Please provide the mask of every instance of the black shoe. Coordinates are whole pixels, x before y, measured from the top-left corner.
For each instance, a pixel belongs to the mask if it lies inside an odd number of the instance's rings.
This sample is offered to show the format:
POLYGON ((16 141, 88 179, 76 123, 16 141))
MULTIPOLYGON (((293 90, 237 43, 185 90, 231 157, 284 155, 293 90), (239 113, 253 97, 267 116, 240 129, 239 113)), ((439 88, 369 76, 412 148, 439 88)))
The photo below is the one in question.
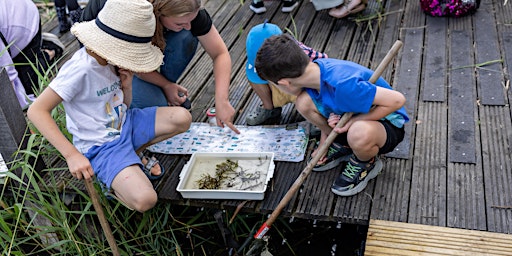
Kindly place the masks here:
POLYGON ((265 8, 263 0, 252 0, 250 7, 250 8, 254 13, 259 14, 266 12, 266 6, 265 8))
MULTIPOLYGON (((337 166, 342 162, 346 161, 350 161, 349 160, 352 154, 352 149, 346 146, 344 146, 336 142, 333 142, 328 149, 328 151, 326 155, 326 160, 324 163, 315 165, 313 169, 312 170, 316 172, 325 171, 329 170, 336 167, 337 166)), ((315 150, 319 149, 318 148, 318 145, 317 144, 315 150)))
POLYGON ((55 51, 55 55, 53 59, 57 59, 61 57, 64 51, 65 47, 62 42, 61 42, 57 36, 51 33, 43 32, 42 35, 42 44, 41 49, 53 50, 55 51))
POLYGON ((281 11, 285 13, 287 13, 291 12, 297 7, 299 3, 295 0, 291 0, 289 1, 285 0, 284 2, 283 0, 283 5, 281 11))
POLYGON ((352 155, 349 161, 346 166, 342 172, 335 181, 331 187, 331 191, 336 194, 342 196, 351 196, 356 194, 362 191, 367 185, 368 181, 374 178, 379 174, 383 167, 382 161, 377 157, 372 158, 370 161, 364 162, 358 161, 354 154, 352 155))

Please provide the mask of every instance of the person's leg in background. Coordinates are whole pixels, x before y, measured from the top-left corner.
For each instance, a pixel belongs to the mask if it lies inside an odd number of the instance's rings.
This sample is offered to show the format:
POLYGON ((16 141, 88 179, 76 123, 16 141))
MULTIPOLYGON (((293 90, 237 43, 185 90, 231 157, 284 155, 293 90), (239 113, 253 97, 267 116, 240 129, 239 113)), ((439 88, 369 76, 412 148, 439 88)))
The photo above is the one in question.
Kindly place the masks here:
POLYGON ((60 33, 65 33, 71 28, 72 24, 79 21, 82 11, 77 1, 78 0, 54 0, 55 7, 58 20, 59 24, 59 29, 60 33), (69 18, 67 12, 69 10, 69 18))

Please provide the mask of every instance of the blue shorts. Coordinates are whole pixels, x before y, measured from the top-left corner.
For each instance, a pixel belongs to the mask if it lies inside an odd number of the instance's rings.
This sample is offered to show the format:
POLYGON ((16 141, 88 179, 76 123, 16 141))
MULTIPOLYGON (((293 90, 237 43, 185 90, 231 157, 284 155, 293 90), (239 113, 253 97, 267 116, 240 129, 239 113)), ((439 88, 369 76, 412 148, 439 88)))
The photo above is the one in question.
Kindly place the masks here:
POLYGON ((106 143, 100 146, 93 146, 88 152, 84 154, 90 161, 97 179, 103 183, 110 189, 113 180, 117 174, 127 167, 136 164, 142 165, 140 158, 135 151, 153 139, 155 136, 155 129, 156 111, 157 107, 150 107, 142 109, 130 109, 127 111, 126 120, 122 128, 120 138, 114 140, 106 143))

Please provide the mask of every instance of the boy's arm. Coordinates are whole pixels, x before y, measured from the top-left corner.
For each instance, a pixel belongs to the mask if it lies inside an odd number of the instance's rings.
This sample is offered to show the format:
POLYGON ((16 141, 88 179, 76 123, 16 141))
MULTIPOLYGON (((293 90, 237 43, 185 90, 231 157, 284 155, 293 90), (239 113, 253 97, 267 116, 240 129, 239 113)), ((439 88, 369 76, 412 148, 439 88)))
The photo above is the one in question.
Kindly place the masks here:
POLYGON ((51 112, 62 100, 58 94, 50 88, 46 88, 43 92, 30 107, 27 112, 27 115, 30 120, 47 140, 64 156, 68 165, 70 171, 73 176, 79 179, 83 178, 88 179, 92 177, 94 173, 89 160, 78 151, 74 146, 63 134, 51 116, 51 112))
MULTIPOLYGON (((347 132, 352 123, 356 121, 363 120, 372 120, 374 121, 379 120, 399 109, 404 105, 406 100, 404 95, 399 92, 394 90, 376 86, 376 93, 374 98, 372 107, 368 113, 360 114, 354 116, 342 127, 336 130, 337 133, 342 133, 347 132)), ((328 122, 331 127, 334 127, 339 120, 339 117, 334 119, 329 118, 328 122)))
POLYGON ((121 82, 121 88, 123 92, 124 97, 123 101, 126 105, 128 109, 129 108, 132 101, 132 88, 133 74, 131 71, 124 69, 119 69, 120 78, 121 82))

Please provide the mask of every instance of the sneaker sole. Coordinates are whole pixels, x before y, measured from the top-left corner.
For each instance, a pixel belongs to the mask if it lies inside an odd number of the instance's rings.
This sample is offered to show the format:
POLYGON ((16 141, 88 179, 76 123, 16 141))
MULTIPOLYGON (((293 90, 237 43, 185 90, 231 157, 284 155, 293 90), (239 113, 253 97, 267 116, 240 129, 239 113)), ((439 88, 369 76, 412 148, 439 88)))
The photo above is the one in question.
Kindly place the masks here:
POLYGON ((65 47, 63 43, 61 42, 57 36, 51 33, 45 32, 43 32, 42 35, 42 40, 44 41, 48 41, 53 43, 62 49, 63 52, 65 48, 65 47))
POLYGON ((266 12, 266 7, 262 7, 258 8, 254 7, 251 5, 250 4, 250 8, 254 13, 259 14, 266 12))
POLYGON ((282 7, 281 11, 284 13, 288 13, 293 11, 298 5, 299 4, 298 2, 294 2, 296 3, 289 7, 282 7))
POLYGON ((383 162, 378 157, 376 163, 372 170, 368 175, 366 179, 353 188, 353 189, 345 191, 339 191, 332 188, 331 189, 332 192, 337 195, 342 196, 352 196, 360 192, 365 189, 369 181, 373 179, 379 175, 383 167, 383 162))
POLYGON ((336 159, 337 160, 332 161, 329 163, 320 167, 314 167, 312 170, 316 172, 321 172, 329 170, 336 167, 337 166, 342 162, 346 162, 349 161, 350 157, 350 154, 349 154, 336 159))

